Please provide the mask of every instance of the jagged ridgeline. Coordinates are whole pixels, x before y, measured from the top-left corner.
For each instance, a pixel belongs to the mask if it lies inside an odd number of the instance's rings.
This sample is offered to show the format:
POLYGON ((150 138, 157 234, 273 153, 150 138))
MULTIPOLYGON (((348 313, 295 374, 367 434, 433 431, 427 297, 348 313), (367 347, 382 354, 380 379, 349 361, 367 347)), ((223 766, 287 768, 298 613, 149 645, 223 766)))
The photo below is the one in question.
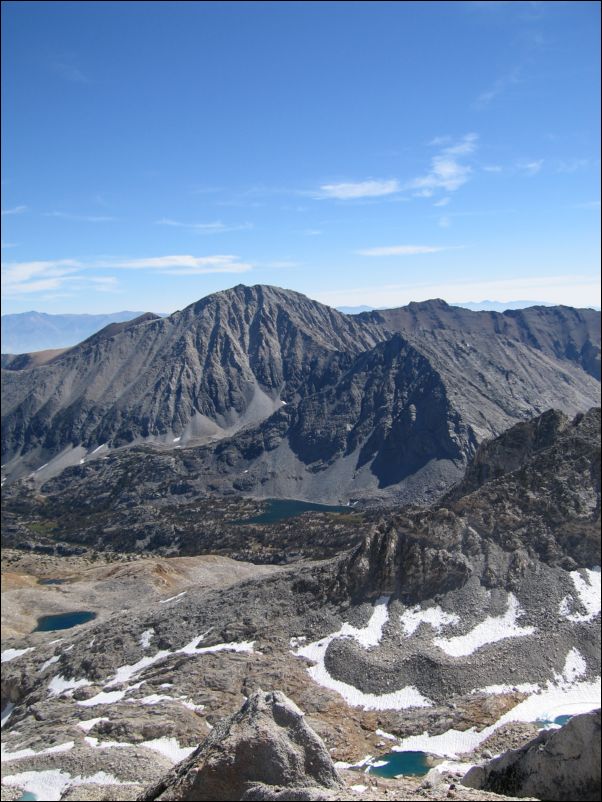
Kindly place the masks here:
POLYGON ((2 403, 2 474, 9 481, 29 475, 41 484, 70 466, 64 482, 84 482, 91 474, 119 472, 118 465, 132 449, 143 453, 137 482, 154 482, 168 467, 171 475, 189 480, 191 496, 207 491, 341 503, 356 499, 432 500, 458 479, 481 441, 552 407, 572 415, 600 402, 600 312, 562 307, 536 307, 502 313, 468 311, 434 300, 397 309, 346 315, 299 294, 273 287, 240 285, 201 300, 165 319, 146 314, 132 321, 113 324, 69 350, 4 359, 2 403))

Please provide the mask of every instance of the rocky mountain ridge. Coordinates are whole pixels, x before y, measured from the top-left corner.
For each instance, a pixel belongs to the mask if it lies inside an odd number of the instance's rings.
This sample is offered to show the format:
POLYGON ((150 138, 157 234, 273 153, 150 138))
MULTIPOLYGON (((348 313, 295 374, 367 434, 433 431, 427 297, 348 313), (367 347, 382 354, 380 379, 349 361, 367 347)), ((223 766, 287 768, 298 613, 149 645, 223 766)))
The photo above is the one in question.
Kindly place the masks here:
POLYGON ((70 465, 86 465, 114 449, 144 447, 169 450, 177 461, 179 449, 186 449, 205 485, 215 492, 243 492, 262 497, 288 497, 331 502, 362 498, 431 501, 461 475, 479 442, 551 406, 573 414, 599 402, 599 312, 543 307, 501 314, 457 309, 439 300, 349 317, 288 290, 240 286, 208 297, 165 319, 143 318, 105 330, 40 366, 3 372, 3 476, 10 481, 31 473, 38 485, 70 465))

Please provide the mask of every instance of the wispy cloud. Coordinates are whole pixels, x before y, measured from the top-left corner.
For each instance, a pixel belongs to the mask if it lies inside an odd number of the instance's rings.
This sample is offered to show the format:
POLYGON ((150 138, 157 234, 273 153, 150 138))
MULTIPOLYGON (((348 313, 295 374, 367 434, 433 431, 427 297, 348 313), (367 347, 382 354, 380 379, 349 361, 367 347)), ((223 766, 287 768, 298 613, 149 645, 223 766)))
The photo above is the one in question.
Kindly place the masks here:
POLYGON ((62 259, 1 263, 2 292, 6 295, 12 297, 60 289, 66 286, 83 285, 92 283, 98 290, 113 291, 119 280, 113 275, 97 275, 92 271, 105 270, 146 270, 174 276, 202 275, 213 273, 240 273, 252 270, 254 265, 240 261, 237 256, 220 254, 200 257, 182 254, 130 259, 109 258, 88 260, 62 259))
POLYGON ((495 173, 499 173, 503 171, 503 169, 501 165, 485 165, 482 169, 486 172, 495 173))
POLYGON ((511 72, 499 78, 485 90, 479 94, 473 103, 473 108, 480 110, 487 108, 492 102, 495 99, 506 91, 510 87, 520 82, 520 69, 516 68, 511 72))
POLYGON ((116 218, 109 216, 87 215, 82 215, 57 211, 50 212, 45 212, 44 216, 74 221, 95 223, 112 222, 116 220, 116 218))
POLYGON ((84 74, 80 68, 70 61, 64 60, 56 60, 51 65, 51 69, 58 75, 65 80, 74 83, 84 84, 89 83, 88 77, 84 74))
POLYGON ((575 204, 573 208, 588 210, 600 210, 601 206, 601 200, 594 200, 575 204))
POLYGON ((13 296, 57 289, 82 269, 82 264, 74 260, 46 260, 40 261, 3 263, 1 270, 2 293, 8 296, 13 296))
POLYGON ((1 243, 1 247, 2 249, 6 249, 16 247, 18 246, 18 243, 8 242, 2 240, 1 243))
POLYGON ((588 159, 584 158, 570 158, 572 159, 559 160, 555 163, 554 168, 556 172, 561 173, 571 174, 587 168, 590 163, 588 159))
POLYGON ((302 233, 306 236, 319 236, 323 233, 321 229, 307 228, 302 231, 302 233))
POLYGON ((342 200, 349 200, 378 197, 390 195, 400 191, 400 185, 398 179, 390 179, 386 180, 369 180, 358 182, 353 182, 321 185, 319 194, 314 197, 321 198, 332 198, 342 200))
POLYGON ((1 216, 15 215, 24 213, 29 208, 25 205, 20 205, 9 209, 1 210, 1 216))
POLYGON ((449 204, 450 200, 451 200, 450 197, 445 197, 432 204, 436 207, 443 207, 449 204))
POLYGON ((438 223, 439 227, 444 228, 449 228, 451 225, 451 220, 449 216, 446 215, 439 218, 438 223))
POLYGON ((538 160, 526 161, 521 162, 517 165, 517 169, 521 172, 528 176, 533 176, 539 173, 542 169, 544 161, 542 158, 538 160))
POLYGON ((249 222, 238 224, 226 224, 221 221, 216 221, 205 223, 188 223, 175 220, 168 218, 163 218, 154 222, 157 225, 161 225, 186 229, 200 233, 208 234, 217 233, 223 233, 241 230, 249 230, 253 228, 253 224, 249 222))
POLYGON ((383 246, 359 250, 355 253, 365 256, 386 256, 413 255, 433 253, 451 249, 458 246, 442 246, 420 245, 398 245, 394 246, 383 246))
MULTIPOLYGON (((443 190, 447 192, 453 192, 466 183, 469 179, 472 172, 472 167, 456 158, 474 153, 477 147, 478 135, 474 133, 468 133, 455 143, 449 140, 449 144, 431 159, 431 166, 428 173, 411 180, 404 185, 403 189, 413 190, 415 195, 422 197, 430 197, 438 190, 443 190)), ((441 142, 440 137, 432 141, 441 142)))
POLYGON ((106 262, 104 266, 120 269, 149 270, 156 270, 173 275, 196 275, 214 273, 240 273, 252 270, 253 266, 249 263, 239 261, 237 256, 220 254, 208 256, 198 257, 190 255, 173 255, 123 260, 113 260, 106 262))

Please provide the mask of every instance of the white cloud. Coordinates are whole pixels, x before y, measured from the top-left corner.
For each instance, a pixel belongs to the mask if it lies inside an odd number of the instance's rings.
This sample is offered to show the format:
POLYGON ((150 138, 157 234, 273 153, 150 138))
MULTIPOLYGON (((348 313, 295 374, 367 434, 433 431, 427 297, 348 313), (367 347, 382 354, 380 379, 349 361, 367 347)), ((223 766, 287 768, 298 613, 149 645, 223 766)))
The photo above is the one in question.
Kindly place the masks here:
POLYGON ((589 210, 600 210, 601 206, 600 200, 591 201, 580 203, 574 204, 574 208, 589 210))
POLYGON ((10 209, 1 210, 1 215, 3 216, 20 214, 26 211, 28 207, 24 205, 20 205, 10 209))
POLYGON ((478 95, 473 104, 473 108, 480 109, 488 108, 492 101, 503 93, 511 86, 520 82, 520 69, 516 68, 510 73, 498 79, 489 87, 478 95))
POLYGON ((66 80, 73 83, 89 83, 87 76, 76 66, 74 64, 63 61, 57 61, 51 64, 51 67, 54 72, 66 80))
POLYGON ((445 197, 432 204, 436 207, 442 207, 448 205, 451 199, 450 197, 445 197))
MULTIPOLYGON (((468 133, 455 142, 451 142, 432 158, 430 170, 426 175, 415 178, 406 183, 402 188, 413 190, 415 195, 419 197, 431 197, 436 190, 444 190, 452 193, 468 181, 473 169, 456 157, 467 156, 474 152, 477 147, 478 137, 477 133, 468 133)), ((443 138, 438 138, 432 142, 440 143, 443 138)))
POLYGON ((499 165, 487 165, 483 167, 484 172, 498 173, 502 172, 503 168, 499 165))
POLYGON ((44 213, 44 216, 75 221, 98 223, 115 221, 116 218, 107 216, 81 215, 57 211, 53 211, 44 213))
POLYGON ((10 248, 17 247, 18 243, 8 242, 2 240, 1 243, 1 247, 2 249, 6 249, 10 248))
POLYGON ((364 304, 379 308, 404 305, 412 301, 422 301, 434 298, 442 298, 449 303, 473 301, 478 302, 486 298, 503 302, 526 298, 544 302, 582 307, 589 307, 600 298, 600 276, 593 274, 569 274, 569 275, 535 276, 524 275, 518 278, 483 281, 466 280, 436 283, 407 283, 344 289, 316 294, 316 299, 332 306, 350 306, 364 304))
POLYGON ((202 233, 222 233, 240 230, 248 230, 253 228, 253 224, 248 222, 232 225, 226 224, 221 221, 215 221, 207 223, 187 223, 167 218, 163 218, 155 222, 156 225, 163 225, 173 227, 183 228, 202 233))
POLYGON ((2 264, 1 271, 2 293, 9 296, 33 293, 61 287, 63 284, 82 269, 82 264, 74 260, 48 260, 44 261, 16 262, 2 264))
POLYGON ((445 148, 443 152, 448 155, 460 155, 472 153, 477 148, 478 134, 472 132, 465 135, 456 143, 445 148))
POLYGON ((543 159, 539 159, 528 162, 522 162, 518 164, 518 169, 522 172, 529 176, 533 176, 537 174, 541 171, 544 161, 543 159))
POLYGON ((175 276, 203 275, 213 273, 241 273, 254 269, 251 264, 239 261, 237 256, 229 255, 218 255, 199 257, 188 255, 172 255, 166 256, 122 260, 114 258, 84 261, 66 259, 3 263, 1 269, 2 291, 8 298, 62 288, 68 283, 73 287, 78 283, 92 283, 96 289, 113 292, 119 281, 113 276, 90 275, 90 270, 115 269, 148 270, 175 276))
POLYGON ((147 270, 159 270, 174 275, 188 275, 212 273, 233 273, 246 272, 252 269, 252 265, 237 261, 238 257, 231 255, 217 255, 201 257, 197 257, 190 255, 169 255, 167 256, 142 258, 107 262, 104 266, 124 269, 147 270))
POLYGON ((316 197, 323 198, 333 198, 343 200, 349 200, 365 198, 385 196, 396 193, 400 191, 399 181, 395 179, 388 180, 370 180, 354 183, 343 183, 322 185, 320 188, 320 194, 316 197))
POLYGON ((386 256, 409 255, 413 255, 440 252, 440 251, 449 250, 450 246, 434 246, 412 245, 399 245, 395 246, 385 246, 359 250, 357 253, 364 256, 386 256))

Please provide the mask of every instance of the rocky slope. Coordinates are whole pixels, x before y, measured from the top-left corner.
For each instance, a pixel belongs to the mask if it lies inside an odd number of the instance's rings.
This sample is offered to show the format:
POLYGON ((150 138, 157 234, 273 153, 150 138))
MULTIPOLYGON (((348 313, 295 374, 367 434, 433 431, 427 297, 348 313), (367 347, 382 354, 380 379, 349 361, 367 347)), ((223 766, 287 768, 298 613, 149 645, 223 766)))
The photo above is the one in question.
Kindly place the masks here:
POLYGON ((601 747, 601 714, 599 709, 590 713, 576 716, 558 730, 548 730, 521 748, 507 753, 481 767, 476 767, 469 771, 462 783, 468 787, 481 788, 518 797, 533 795, 540 799, 551 800, 582 800, 587 801, 600 799, 601 787, 600 751, 601 747))
POLYGON ((62 771, 61 790, 78 799, 78 789, 111 780, 127 793, 126 782, 155 784, 181 759, 190 755, 224 716, 231 716, 257 689, 282 690, 306 715, 307 722, 323 740, 334 760, 354 764, 367 755, 381 755, 392 748, 429 753, 433 758, 474 762, 522 744, 538 733, 534 722, 598 707, 600 663, 599 481, 600 409, 570 421, 555 413, 518 428, 481 452, 481 462, 496 465, 493 478, 469 479, 469 492, 431 509, 410 508, 366 526, 365 541, 349 553, 318 563, 301 563, 221 589, 196 587, 154 603, 132 596, 128 610, 123 602, 113 615, 61 633, 39 632, 3 644, 4 783, 28 791, 62 771))
POLYGON ((261 497, 291 497, 330 502, 361 498, 430 501, 459 477, 479 442, 552 406, 573 414, 599 402, 600 388, 595 367, 599 346, 599 312, 558 307, 499 314, 456 309, 438 300, 394 310, 347 316, 290 291, 241 285, 202 300, 163 320, 144 315, 131 323, 114 325, 41 365, 16 359, 3 374, 3 476, 11 480, 33 471, 33 480, 41 484, 70 465, 87 465, 117 448, 144 446, 169 450, 178 464, 182 448, 202 486, 217 492, 245 492, 261 497))

